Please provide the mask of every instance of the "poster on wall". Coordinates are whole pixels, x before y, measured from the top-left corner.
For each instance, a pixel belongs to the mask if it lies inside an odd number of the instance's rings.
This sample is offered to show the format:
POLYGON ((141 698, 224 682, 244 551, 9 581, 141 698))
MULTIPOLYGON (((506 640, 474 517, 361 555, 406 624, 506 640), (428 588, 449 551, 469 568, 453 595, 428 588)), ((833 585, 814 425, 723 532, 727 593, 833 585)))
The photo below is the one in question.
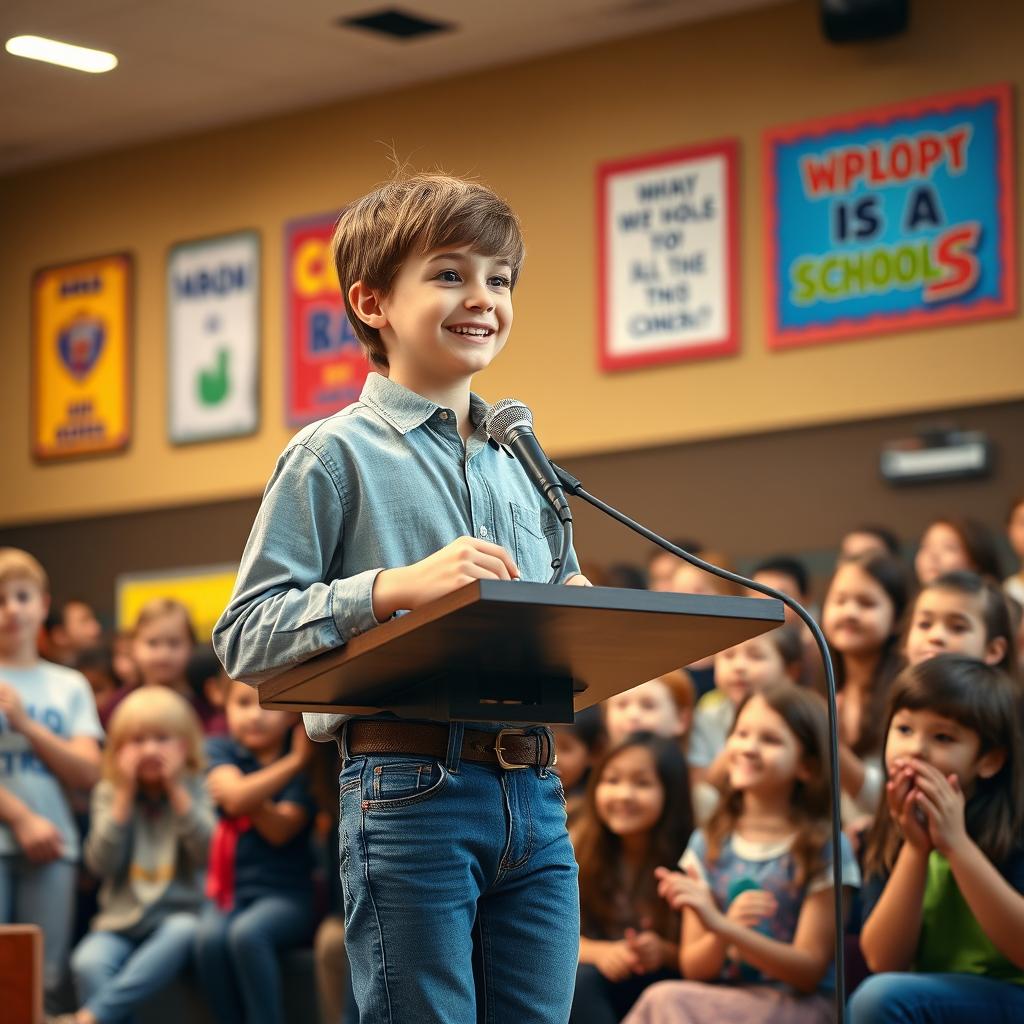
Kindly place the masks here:
POLYGON ((770 348, 783 348, 1011 314, 1016 310, 1015 200, 1010 86, 994 86, 770 130, 765 141, 768 336, 770 348))
POLYGON ((597 171, 598 227, 599 363, 607 371, 734 353, 738 350, 737 249, 737 142, 730 140, 600 164, 597 171))
POLYGON ((32 383, 31 387, 32 449, 34 457, 43 461, 121 451, 129 446, 131 431, 131 312, 133 268, 131 255, 121 253, 37 270, 32 281, 32 383))
POLYGON ((286 415, 290 425, 299 426, 330 414, 358 399, 370 367, 367 359, 348 320, 330 251, 330 241, 338 214, 330 214, 291 222, 285 227, 285 290, 286 415))
POLYGON ((199 641, 205 643, 209 641, 215 624, 231 597, 238 568, 237 563, 176 569, 154 572, 121 574, 115 578, 115 599, 117 630, 131 631, 141 609, 147 602, 156 598, 169 598, 181 602, 188 610, 199 641))
POLYGON ((241 436, 256 432, 259 422, 260 278, 260 242, 257 232, 246 231, 208 239, 180 243, 170 248, 167 267, 168 331, 169 435, 174 444, 241 436))

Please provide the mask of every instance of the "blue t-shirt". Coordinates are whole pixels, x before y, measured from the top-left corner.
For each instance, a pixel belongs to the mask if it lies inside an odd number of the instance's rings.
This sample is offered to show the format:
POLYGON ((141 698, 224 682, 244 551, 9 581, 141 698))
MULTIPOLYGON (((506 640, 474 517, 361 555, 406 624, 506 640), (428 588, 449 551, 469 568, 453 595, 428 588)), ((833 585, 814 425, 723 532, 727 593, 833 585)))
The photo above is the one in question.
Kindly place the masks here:
MULTIPOLYGON (((313 864, 310 836, 316 805, 310 793, 305 773, 299 773, 271 798, 274 803, 293 803, 305 808, 308 816, 305 826, 287 843, 280 845, 271 844, 253 827, 242 833, 238 839, 235 864, 235 894, 237 899, 247 901, 272 893, 308 895, 312 885, 311 875, 313 864)), ((227 735, 207 737, 206 746, 209 770, 222 765, 235 765, 244 775, 265 768, 245 747, 227 735)), ((218 815, 223 817, 223 812, 218 807, 218 815)))
MULTIPOLYGON (((801 886, 796 885, 797 864, 791 852, 794 835, 773 843, 753 842, 733 833, 725 839, 714 862, 709 862, 706 837, 701 829, 693 833, 679 866, 684 870, 692 866, 703 880, 709 884, 718 906, 724 911, 739 894, 748 889, 767 890, 777 899, 777 909, 774 915, 761 921, 755 929, 780 942, 793 943, 805 896, 833 886, 830 840, 822 850, 822 871, 801 886)), ((725 981, 782 986, 781 982, 763 974, 751 965, 727 959, 722 969, 721 980, 725 981)), ((860 873, 849 839, 841 835, 843 886, 856 888, 860 886, 860 873)), ((834 989, 834 968, 830 967, 818 987, 819 992, 828 993, 834 989)))
MULTIPOLYGON (((0 681, 9 683, 16 690, 29 717, 63 739, 85 736, 101 741, 103 734, 91 688, 83 675, 74 670, 41 660, 29 667, 0 666, 0 681)), ((62 834, 62 860, 77 861, 79 853, 79 834, 62 784, 33 750, 28 740, 4 720, 0 720, 0 785, 20 800, 32 811, 54 824, 62 834)), ((18 854, 21 850, 10 828, 0 822, 0 856, 18 854)))

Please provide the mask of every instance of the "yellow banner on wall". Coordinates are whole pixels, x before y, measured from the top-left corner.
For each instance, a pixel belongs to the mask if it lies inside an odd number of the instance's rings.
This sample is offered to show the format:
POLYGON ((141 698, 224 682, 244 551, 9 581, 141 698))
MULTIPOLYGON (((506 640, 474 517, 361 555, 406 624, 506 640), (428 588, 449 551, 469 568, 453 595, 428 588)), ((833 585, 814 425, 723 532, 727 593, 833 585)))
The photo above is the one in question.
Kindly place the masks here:
POLYGON ((117 451, 129 446, 131 428, 131 331, 130 312, 133 266, 129 254, 118 254, 39 270, 32 283, 32 335, 33 357, 32 408, 33 454, 40 460, 117 451))
POLYGON ((221 565, 152 573, 120 575, 116 581, 116 601, 117 629, 131 630, 143 605, 155 598, 169 598, 179 601, 188 609, 199 640, 208 643, 214 625, 229 601, 237 572, 237 565, 221 565))

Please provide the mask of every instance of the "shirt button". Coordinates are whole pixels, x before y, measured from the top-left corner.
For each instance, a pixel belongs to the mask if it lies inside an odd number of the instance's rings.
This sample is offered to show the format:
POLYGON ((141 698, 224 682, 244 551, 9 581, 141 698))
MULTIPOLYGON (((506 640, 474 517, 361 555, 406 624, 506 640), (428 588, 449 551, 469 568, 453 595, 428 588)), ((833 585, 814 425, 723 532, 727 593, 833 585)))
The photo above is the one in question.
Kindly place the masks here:
POLYGON ((440 419, 446 422, 449 418, 449 412, 442 410, 440 413, 440 419))
POLYGON ((486 526, 481 525, 478 530, 478 535, 481 537, 485 537, 489 534, 486 526))

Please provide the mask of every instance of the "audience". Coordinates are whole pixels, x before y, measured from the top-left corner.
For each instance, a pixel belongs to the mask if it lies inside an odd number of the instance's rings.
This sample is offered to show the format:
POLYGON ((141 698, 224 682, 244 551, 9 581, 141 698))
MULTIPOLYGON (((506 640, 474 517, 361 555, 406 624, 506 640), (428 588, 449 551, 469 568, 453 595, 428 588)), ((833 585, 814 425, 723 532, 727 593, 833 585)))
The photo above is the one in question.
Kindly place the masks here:
MULTIPOLYGON (((168 597, 147 602, 130 631, 103 638, 95 610, 74 599, 48 618, 47 572, 30 554, 0 548, 0 922, 34 922, 43 929, 47 1010, 68 1011, 62 980, 73 973, 79 1007, 54 1019, 66 1024, 116 1024, 192 966, 214 1020, 247 1024, 283 1021, 281 952, 316 941, 315 960, 324 1024, 354 1024, 336 846, 337 759, 332 747, 310 781, 311 743, 292 715, 261 709, 255 690, 227 678, 208 646, 199 647, 187 608, 168 597), (76 872, 89 866, 99 878, 99 906, 78 883, 79 945, 69 957, 76 872), (100 784, 101 719, 109 725, 100 784), (204 780, 201 731, 207 733, 209 771, 204 780), (210 857, 204 902, 200 872, 210 857)), ((803 1023, 831 1019, 832 912, 824 706, 811 691, 822 680, 814 637, 787 607, 785 626, 639 685, 553 728, 570 829, 580 867, 582 937, 573 1021, 677 1024, 741 1020, 803 1023)), ((886 972, 865 981, 850 1001, 853 1022, 908 1019, 953 1001, 1021 1016, 1024 987, 1024 787, 1021 751, 1024 569, 1004 580, 994 535, 977 520, 946 516, 929 521, 913 562, 920 589, 912 601, 896 535, 883 525, 862 525, 844 535, 820 613, 837 677, 844 835, 844 880, 858 884, 852 849, 860 850, 867 880, 863 915, 851 915, 847 946, 861 941, 867 968, 886 972)), ((741 589, 656 548, 646 568, 649 590, 736 596, 741 589)), ((814 610, 813 588, 802 560, 780 554, 757 562, 752 577, 814 610)), ((640 569, 594 565, 588 575, 605 586, 643 587, 640 569)), ((1024 564, 1024 497, 1012 502, 1005 524, 1010 547, 1024 564)), ((705 549, 701 557, 729 569, 727 556, 705 549)))

